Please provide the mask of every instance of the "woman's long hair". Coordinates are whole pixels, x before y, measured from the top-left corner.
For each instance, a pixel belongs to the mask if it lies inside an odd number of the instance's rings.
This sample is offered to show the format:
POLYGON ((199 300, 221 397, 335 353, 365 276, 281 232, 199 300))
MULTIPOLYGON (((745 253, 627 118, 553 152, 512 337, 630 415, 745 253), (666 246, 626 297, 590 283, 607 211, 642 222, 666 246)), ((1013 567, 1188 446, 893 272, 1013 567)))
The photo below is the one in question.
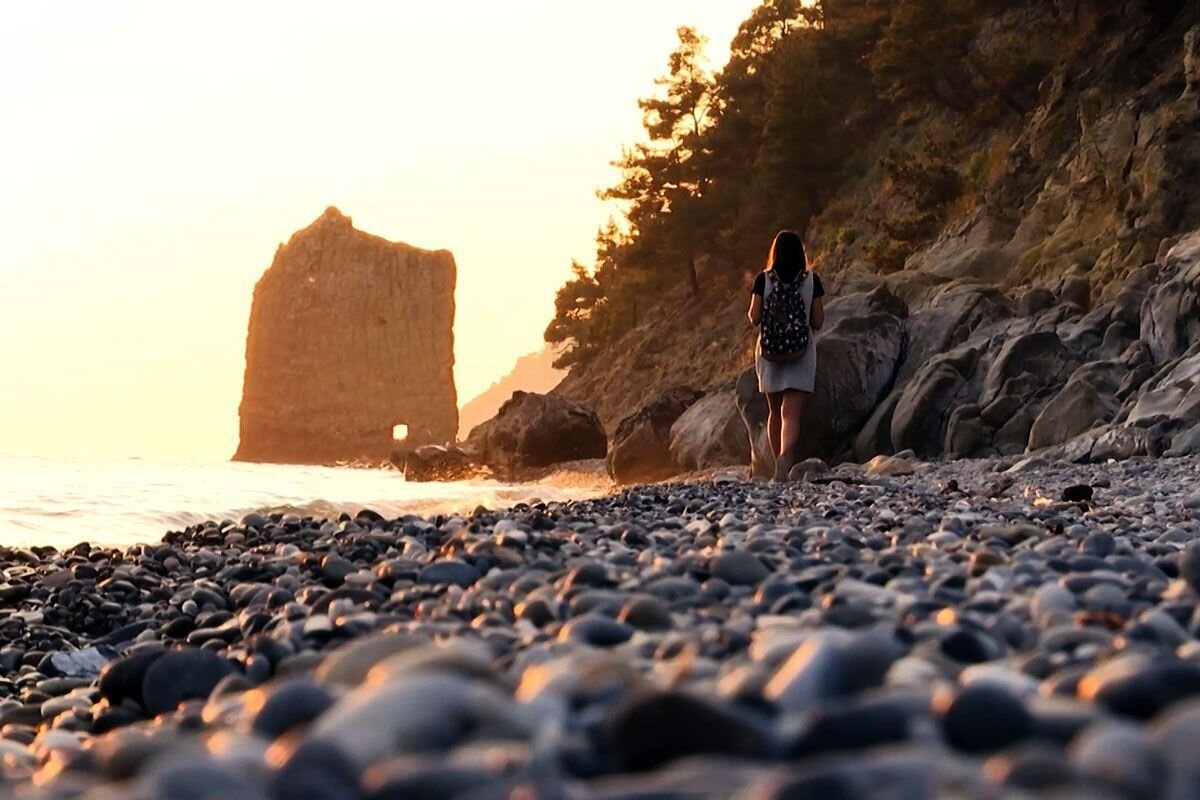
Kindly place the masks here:
POLYGON ((789 274, 796 275, 806 271, 807 267, 806 253, 801 238, 796 232, 789 230, 779 231, 774 239, 767 260, 767 270, 779 270, 786 275, 789 274))

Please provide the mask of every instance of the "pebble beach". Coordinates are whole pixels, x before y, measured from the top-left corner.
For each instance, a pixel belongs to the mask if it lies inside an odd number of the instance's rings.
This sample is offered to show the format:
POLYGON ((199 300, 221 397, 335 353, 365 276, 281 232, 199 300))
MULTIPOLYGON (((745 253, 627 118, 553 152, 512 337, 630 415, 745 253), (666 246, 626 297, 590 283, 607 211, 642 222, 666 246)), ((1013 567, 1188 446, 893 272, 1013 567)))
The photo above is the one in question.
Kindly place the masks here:
POLYGON ((807 464, 801 481, 772 485, 722 473, 703 481, 639 486, 593 500, 515 505, 511 509, 388 519, 370 510, 334 519, 255 514, 174 531, 150 547, 0 550, 0 795, 32 798, 614 798, 906 798, 945 797, 1187 798, 1200 797, 1200 457, 1079 465, 1034 458, 929 463, 889 457, 864 466, 807 464))

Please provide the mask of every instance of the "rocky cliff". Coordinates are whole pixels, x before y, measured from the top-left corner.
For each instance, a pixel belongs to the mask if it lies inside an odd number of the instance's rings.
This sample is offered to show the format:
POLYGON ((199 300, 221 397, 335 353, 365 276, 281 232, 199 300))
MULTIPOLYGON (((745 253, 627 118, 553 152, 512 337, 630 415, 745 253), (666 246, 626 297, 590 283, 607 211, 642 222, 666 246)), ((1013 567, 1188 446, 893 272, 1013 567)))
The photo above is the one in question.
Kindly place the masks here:
MULTIPOLYGON (((1162 286, 1183 257, 1180 242, 1200 225, 1200 9, 1196 3, 1081 2, 1052 4, 1018 3, 1002 5, 981 26, 970 51, 981 61, 1001 52, 1047 63, 1045 75, 985 126, 965 111, 933 106, 874 111, 878 132, 854 161, 852 171, 805 232, 817 268, 829 290, 830 322, 818 345, 830 385, 811 411, 814 453, 836 458, 912 449, 926 456, 986 455, 1061 445, 1087 430, 1126 421, 1140 391, 1161 390, 1149 373, 1182 357, 1183 320, 1162 286), (956 187, 944 204, 918 210, 940 226, 896 263, 885 265, 880 253, 907 252, 895 243, 913 209, 900 179, 929 180, 932 174, 956 187)), ((745 274, 733 281, 702 280, 702 294, 690 297, 684 282, 618 340, 575 366, 556 392, 593 405, 609 430, 672 387, 683 385, 728 392, 752 357, 753 333, 743 321, 750 283, 764 253, 744 253, 745 274)))
POLYGON ((458 419, 453 370, 453 333, 456 266, 449 251, 428 251, 355 230, 350 219, 332 207, 277 250, 274 260, 255 287, 247 337, 244 389, 240 410, 240 442, 234 460, 318 464, 352 461, 386 462, 392 448, 394 426, 407 424, 411 441, 436 443, 454 440, 458 419))
MULTIPOLYGON (((1040 84, 1038 103, 1029 114, 1009 126, 1005 136, 980 139, 989 150, 1003 144, 994 178, 977 194, 978 205, 952 221, 933 244, 909 260, 904 267, 948 278, 968 277, 1013 286, 1052 281, 1069 272, 1085 274, 1103 297, 1115 296, 1129 273, 1155 260, 1164 239, 1200 227, 1200 94, 1196 91, 1200 73, 1200 6, 1163 2, 1148 10, 1136 10, 1137 3, 1112 3, 1107 12, 1095 11, 1078 25, 1078 35, 1086 41, 1073 58, 1060 61, 1040 84)), ((1015 33, 1038 24, 1038 10, 1025 9, 996 19, 1015 33)))

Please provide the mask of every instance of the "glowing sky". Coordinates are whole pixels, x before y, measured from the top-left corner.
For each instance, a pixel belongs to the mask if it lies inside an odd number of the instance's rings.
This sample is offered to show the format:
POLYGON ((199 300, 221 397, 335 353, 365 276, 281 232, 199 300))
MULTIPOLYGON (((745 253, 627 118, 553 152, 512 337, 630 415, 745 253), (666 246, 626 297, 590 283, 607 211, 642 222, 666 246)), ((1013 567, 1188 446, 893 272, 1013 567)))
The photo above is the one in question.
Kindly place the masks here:
POLYGON ((136 2, 6 3, 0 11, 0 239, 0 451, 226 458, 235 449, 250 291, 281 242, 335 204, 363 230, 420 246, 453 249, 459 264, 456 377, 463 402, 509 370, 517 356, 539 348, 556 290, 574 257, 591 263, 594 231, 610 212, 592 193, 614 177, 608 162, 641 132, 636 99, 652 90, 681 25, 693 24, 710 37, 712 61, 723 63, 729 40, 755 0, 460 0, 456 2, 136 2))

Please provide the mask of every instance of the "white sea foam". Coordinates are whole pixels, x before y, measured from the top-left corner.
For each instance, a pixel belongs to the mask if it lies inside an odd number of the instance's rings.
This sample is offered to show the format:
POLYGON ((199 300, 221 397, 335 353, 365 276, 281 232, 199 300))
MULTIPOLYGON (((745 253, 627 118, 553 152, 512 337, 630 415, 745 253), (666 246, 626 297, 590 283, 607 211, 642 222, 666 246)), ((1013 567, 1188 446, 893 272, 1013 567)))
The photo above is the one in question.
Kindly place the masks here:
POLYGON ((607 485, 592 477, 519 484, 479 481, 439 483, 407 483, 397 470, 334 468, 214 462, 175 462, 140 459, 57 459, 0 454, 0 546, 52 545, 65 548, 83 541, 99 544, 121 545, 158 541, 164 533, 207 520, 236 519, 250 511, 283 510, 326 517, 369 508, 389 517, 410 513, 428 514, 468 512, 479 505, 496 509, 534 498, 549 501, 595 496, 607 490, 607 485))

